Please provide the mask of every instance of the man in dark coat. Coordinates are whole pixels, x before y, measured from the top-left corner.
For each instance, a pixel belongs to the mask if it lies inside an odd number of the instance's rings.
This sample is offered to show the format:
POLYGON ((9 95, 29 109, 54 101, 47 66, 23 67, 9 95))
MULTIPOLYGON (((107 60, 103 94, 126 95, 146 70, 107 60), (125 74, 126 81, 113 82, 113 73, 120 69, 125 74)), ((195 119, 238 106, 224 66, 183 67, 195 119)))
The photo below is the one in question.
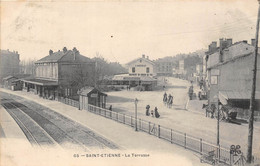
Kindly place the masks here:
POLYGON ((150 115, 149 108, 150 110, 150 106, 148 104, 146 107, 146 116, 149 116, 150 115))
POLYGON ((163 96, 163 102, 167 102, 167 93, 165 92, 163 96))

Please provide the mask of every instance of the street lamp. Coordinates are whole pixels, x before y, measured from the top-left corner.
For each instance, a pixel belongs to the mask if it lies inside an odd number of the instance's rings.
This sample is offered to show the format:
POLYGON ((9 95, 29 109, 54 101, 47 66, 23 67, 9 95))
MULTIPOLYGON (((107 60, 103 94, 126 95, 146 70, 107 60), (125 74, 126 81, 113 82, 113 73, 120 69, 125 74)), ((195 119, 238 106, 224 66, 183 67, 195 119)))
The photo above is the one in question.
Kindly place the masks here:
POLYGON ((216 100, 217 102, 217 144, 219 147, 219 115, 220 117, 219 113, 220 115, 219 106, 219 99, 217 95, 216 95, 213 97, 215 102, 216 100))
POLYGON ((137 106, 138 100, 139 99, 135 98, 135 131, 139 131, 137 129, 137 106))

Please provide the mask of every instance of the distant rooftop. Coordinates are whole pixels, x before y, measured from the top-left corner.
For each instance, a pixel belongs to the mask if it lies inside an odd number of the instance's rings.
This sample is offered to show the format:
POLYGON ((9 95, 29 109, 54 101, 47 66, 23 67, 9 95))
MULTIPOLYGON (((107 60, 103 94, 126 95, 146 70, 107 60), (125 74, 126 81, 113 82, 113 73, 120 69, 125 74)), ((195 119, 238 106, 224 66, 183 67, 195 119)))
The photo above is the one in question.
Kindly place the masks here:
POLYGON ((18 52, 16 51, 10 51, 9 49, 5 50, 0 49, 0 54, 8 54, 13 55, 14 54, 18 54, 18 52))

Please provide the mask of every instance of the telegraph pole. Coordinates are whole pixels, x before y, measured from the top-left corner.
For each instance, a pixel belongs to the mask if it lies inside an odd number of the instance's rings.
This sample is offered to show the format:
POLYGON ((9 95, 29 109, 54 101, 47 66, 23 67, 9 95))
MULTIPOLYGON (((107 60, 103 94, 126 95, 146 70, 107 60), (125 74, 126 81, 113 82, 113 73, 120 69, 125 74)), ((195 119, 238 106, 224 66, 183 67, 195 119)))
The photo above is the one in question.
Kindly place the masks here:
POLYGON ((250 106, 249 110, 250 114, 249 123, 248 140, 247 158, 247 163, 251 163, 252 161, 252 153, 253 135, 253 131, 254 115, 255 103, 255 99, 256 81, 257 64, 258 46, 258 42, 259 28, 260 10, 260 0, 258 0, 259 5, 258 6, 258 15, 256 29, 255 45, 254 56, 253 76, 252 83, 252 89, 251 93, 250 106))

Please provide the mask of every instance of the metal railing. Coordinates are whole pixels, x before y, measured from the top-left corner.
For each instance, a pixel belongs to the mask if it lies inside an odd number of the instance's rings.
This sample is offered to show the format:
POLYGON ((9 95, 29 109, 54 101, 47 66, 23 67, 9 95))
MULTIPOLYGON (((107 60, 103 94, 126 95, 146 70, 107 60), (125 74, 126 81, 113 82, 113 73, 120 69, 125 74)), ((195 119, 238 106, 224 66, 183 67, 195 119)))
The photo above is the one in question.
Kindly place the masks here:
MULTIPOLYGON (((142 131, 160 138, 165 140, 173 144, 176 144, 190 150, 200 154, 202 155, 207 154, 212 151, 215 151, 216 157, 219 162, 222 162, 231 165, 234 160, 234 156, 230 156, 230 149, 215 145, 206 141, 201 138, 197 138, 182 132, 177 131, 151 122, 140 119, 137 119, 137 130, 142 131)), ((105 117, 116 121, 132 127, 135 127, 135 123, 136 119, 132 116, 127 115, 102 108, 91 105, 87 105, 87 110, 91 112, 105 117)))
POLYGON ((60 97, 59 99, 58 97, 58 101, 63 103, 74 107, 79 108, 79 101, 73 100, 68 98, 60 97))

